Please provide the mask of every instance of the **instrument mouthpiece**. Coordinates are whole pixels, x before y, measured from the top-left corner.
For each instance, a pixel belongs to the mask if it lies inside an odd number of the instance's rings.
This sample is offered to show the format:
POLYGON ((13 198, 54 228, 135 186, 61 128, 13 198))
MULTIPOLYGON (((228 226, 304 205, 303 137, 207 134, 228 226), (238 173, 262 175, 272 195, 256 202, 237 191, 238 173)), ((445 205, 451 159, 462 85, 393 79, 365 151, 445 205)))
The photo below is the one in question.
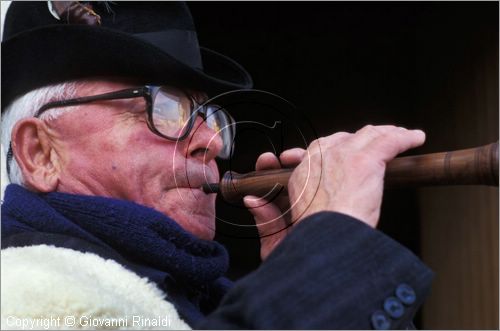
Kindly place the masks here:
POLYGON ((207 184, 203 184, 201 188, 204 193, 208 194, 215 193, 219 193, 219 183, 205 183, 207 184))

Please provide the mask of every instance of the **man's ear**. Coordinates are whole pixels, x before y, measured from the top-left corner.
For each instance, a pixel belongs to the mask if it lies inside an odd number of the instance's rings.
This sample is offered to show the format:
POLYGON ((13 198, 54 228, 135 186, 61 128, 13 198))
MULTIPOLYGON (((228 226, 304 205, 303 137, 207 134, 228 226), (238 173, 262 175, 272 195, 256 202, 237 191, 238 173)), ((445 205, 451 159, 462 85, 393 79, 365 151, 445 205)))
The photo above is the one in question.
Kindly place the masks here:
POLYGON ((58 176, 59 172, 52 156, 56 155, 53 150, 52 143, 47 133, 47 128, 44 122, 36 118, 28 118, 20 121, 16 124, 12 132, 11 141, 14 155, 23 175, 25 185, 29 188, 39 192, 51 192, 56 190, 58 183, 58 176))

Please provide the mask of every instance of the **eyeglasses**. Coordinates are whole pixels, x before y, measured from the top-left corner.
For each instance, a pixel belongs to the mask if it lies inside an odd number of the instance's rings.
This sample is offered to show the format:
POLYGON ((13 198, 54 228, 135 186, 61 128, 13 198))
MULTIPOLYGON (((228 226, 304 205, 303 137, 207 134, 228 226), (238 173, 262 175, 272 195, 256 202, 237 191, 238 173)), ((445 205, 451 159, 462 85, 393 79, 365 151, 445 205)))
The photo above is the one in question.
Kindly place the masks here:
MULTIPOLYGON (((163 138, 174 141, 180 141, 189 136, 198 114, 204 119, 208 127, 214 131, 222 140, 222 149, 218 155, 219 158, 226 159, 231 156, 233 139, 235 135, 235 121, 224 108, 217 105, 198 103, 194 96, 174 87, 162 86, 147 86, 132 88, 98 95, 51 102, 46 104, 39 109, 34 117, 39 117, 46 111, 52 108, 80 105, 98 101, 113 100, 143 97, 146 102, 147 125, 153 133, 163 138)), ((7 155, 7 169, 10 174, 10 161, 12 157, 12 149, 10 146, 7 155)))

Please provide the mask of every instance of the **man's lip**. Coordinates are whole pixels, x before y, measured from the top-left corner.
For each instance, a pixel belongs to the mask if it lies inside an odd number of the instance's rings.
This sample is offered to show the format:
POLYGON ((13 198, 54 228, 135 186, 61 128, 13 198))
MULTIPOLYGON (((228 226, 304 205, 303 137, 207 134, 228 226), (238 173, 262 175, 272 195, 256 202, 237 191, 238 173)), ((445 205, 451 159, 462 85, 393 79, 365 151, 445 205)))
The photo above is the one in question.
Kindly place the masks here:
POLYGON ((170 189, 180 188, 178 189, 195 189, 199 190, 203 185, 216 182, 219 183, 219 176, 217 171, 215 171, 208 166, 205 166, 200 168, 188 168, 184 171, 186 172, 174 174, 174 183, 171 183, 176 186, 170 187, 170 189))
POLYGON ((208 178, 204 178, 201 180, 193 180, 188 182, 187 185, 180 185, 180 187, 196 189, 198 189, 204 185, 205 184, 216 182, 215 180, 211 180, 211 178, 206 177, 208 178))
POLYGON ((184 189, 199 190, 201 189, 201 186, 197 187, 198 186, 178 186, 175 188, 180 189, 184 189))
POLYGON ((218 180, 214 180, 210 177, 216 177, 214 176, 207 177, 208 178, 204 178, 195 180, 191 180, 187 183, 179 183, 173 188, 186 189, 195 189, 199 190, 205 185, 216 183, 218 183, 218 180))

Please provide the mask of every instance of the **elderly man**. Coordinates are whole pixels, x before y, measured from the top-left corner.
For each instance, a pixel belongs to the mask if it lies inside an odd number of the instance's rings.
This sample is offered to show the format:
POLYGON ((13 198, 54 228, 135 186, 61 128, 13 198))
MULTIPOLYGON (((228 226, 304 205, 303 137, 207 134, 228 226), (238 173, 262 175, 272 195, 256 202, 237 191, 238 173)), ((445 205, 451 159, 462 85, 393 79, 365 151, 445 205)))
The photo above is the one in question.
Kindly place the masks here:
MULTIPOLYGON (((198 188, 207 181, 217 181, 219 177, 215 157, 228 157, 233 136, 220 128, 233 124, 230 114, 204 103, 208 94, 251 86, 251 79, 241 66, 219 54, 199 47, 189 12, 183 3, 111 3, 39 2, 35 3, 13 3, 7 15, 2 53, 2 143, 8 152, 7 167, 12 184, 8 186, 2 208, 2 328, 82 328, 247 328, 370 328, 381 329, 410 327, 412 318, 427 292, 433 274, 410 252, 374 229, 378 222, 386 163, 400 153, 425 142, 423 132, 390 126, 367 126, 355 133, 339 133, 316 140, 306 149, 286 150, 279 158, 267 152, 257 159, 257 170, 297 164, 288 186, 294 223, 293 230, 262 238, 262 255, 265 260, 259 269, 233 285, 223 276, 229 263, 225 249, 213 241, 215 225, 215 194, 206 194, 198 188)), ((257 207, 252 196, 244 199, 264 235, 272 228, 267 221, 283 217, 280 208, 272 203, 257 207)))

